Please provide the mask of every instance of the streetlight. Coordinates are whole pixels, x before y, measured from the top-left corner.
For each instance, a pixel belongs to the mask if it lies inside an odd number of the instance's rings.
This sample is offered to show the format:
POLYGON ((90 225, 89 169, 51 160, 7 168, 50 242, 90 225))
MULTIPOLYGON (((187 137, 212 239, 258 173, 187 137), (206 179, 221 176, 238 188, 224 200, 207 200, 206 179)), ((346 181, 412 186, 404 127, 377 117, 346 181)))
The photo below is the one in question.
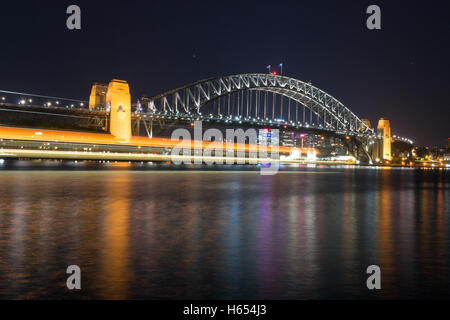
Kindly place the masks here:
POLYGON ((280 75, 284 74, 283 73, 283 63, 281 63, 279 64, 280 70, 280 75))
POLYGON ((269 65, 265 68, 267 69, 270 74, 271 72, 271 65, 269 65))

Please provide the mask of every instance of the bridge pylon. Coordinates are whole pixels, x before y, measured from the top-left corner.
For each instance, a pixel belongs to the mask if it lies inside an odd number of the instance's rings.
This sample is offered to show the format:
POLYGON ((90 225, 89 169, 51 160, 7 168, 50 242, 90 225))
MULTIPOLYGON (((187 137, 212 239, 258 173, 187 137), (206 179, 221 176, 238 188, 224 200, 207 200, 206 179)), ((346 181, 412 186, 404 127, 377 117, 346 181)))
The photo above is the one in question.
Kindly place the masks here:
POLYGON ((110 133, 124 142, 130 141, 131 135, 131 97, 128 83, 122 80, 114 79, 109 83, 106 98, 106 103, 110 110, 110 133))

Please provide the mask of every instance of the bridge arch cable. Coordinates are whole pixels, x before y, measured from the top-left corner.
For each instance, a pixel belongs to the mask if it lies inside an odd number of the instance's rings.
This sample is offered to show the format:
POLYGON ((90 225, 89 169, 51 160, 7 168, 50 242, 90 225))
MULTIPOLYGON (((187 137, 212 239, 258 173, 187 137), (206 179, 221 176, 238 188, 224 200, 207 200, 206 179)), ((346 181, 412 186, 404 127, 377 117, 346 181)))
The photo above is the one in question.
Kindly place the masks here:
POLYGON ((2 93, 10 95, 14 95, 22 97, 34 97, 46 99, 59 100, 67 101, 78 102, 86 103, 89 101, 83 100, 68 98, 57 97, 44 95, 35 94, 27 93, 12 91, 4 90, 0 90, 0 93, 2 93))
MULTIPOLYGON (((204 106, 216 100, 215 106, 221 105, 221 109, 230 112, 237 93, 237 115, 243 115, 247 116, 249 107, 244 107, 245 97, 245 92, 254 91, 258 92, 252 100, 256 102, 256 109, 264 105, 264 118, 270 117, 274 122, 275 100, 277 95, 281 96, 280 107, 282 111, 284 98, 288 98, 288 105, 295 101, 293 109, 298 115, 298 104, 308 108, 310 117, 314 114, 318 121, 322 120, 324 124, 332 127, 336 130, 346 131, 361 134, 373 134, 373 130, 369 127, 350 110, 334 97, 309 83, 292 78, 270 74, 249 74, 232 75, 215 78, 211 78, 199 81, 167 91, 149 99, 148 106, 149 113, 159 113, 171 115, 201 115, 204 106), (268 93, 272 94, 272 108, 268 114, 268 93)), ((255 114, 262 113, 260 109, 255 114)), ((303 115, 305 115, 305 109, 303 109, 303 115)))
MULTIPOLYGON (((246 121, 269 120, 266 115, 271 115, 271 118, 278 119, 275 121, 282 121, 287 124, 291 124, 299 122, 299 112, 295 109, 308 108, 308 114, 314 115, 314 118, 318 124, 322 121, 325 126, 331 127, 332 123, 329 118, 321 114, 309 99, 296 99, 291 95, 283 91, 279 92, 271 89, 263 91, 259 89, 251 89, 232 93, 226 96, 221 96, 213 98, 202 106, 202 115, 206 114, 210 116, 217 115, 221 116, 241 118, 246 121), (232 95, 230 111, 225 108, 223 98, 232 95), (264 94, 270 93, 273 95, 266 100, 264 97, 262 104, 260 101, 261 91, 264 94), (287 97, 286 105, 283 104, 287 97), (237 112, 238 109, 242 112, 237 112), (233 96, 237 94, 237 97, 233 96)), ((307 120, 304 114, 302 120, 303 123, 312 122, 307 120)))

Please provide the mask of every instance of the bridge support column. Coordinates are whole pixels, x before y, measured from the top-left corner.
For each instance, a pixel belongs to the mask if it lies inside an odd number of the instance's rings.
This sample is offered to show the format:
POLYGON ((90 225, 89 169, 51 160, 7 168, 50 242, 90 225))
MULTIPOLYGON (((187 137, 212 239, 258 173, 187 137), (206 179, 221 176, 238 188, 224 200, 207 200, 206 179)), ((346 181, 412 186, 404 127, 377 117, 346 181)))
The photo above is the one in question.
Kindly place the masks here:
POLYGON ((106 96, 106 102, 110 109, 110 133, 119 139, 125 142, 129 141, 131 137, 131 99, 128 82, 121 80, 113 79, 109 84, 106 96))
POLYGON ((391 161, 391 129, 389 120, 382 118, 381 118, 378 123, 377 131, 379 137, 377 147, 377 157, 381 160, 391 161))
POLYGON ((89 110, 99 109, 104 110, 106 101, 107 85, 103 84, 95 83, 92 87, 90 96, 89 101, 89 110))

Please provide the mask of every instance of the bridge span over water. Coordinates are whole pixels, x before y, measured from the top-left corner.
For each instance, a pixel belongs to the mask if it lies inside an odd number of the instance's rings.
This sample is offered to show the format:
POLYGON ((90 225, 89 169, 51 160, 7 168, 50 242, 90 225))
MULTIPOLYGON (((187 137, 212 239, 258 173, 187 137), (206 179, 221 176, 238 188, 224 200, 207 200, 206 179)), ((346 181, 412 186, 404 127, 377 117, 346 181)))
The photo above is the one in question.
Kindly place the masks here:
POLYGON ((11 112, 35 114, 44 114, 57 119, 67 117, 84 121, 91 127, 100 128, 126 140, 133 134, 139 135, 144 131, 150 138, 155 136, 155 126, 161 128, 175 124, 188 126, 196 120, 224 127, 230 126, 278 128, 285 131, 303 131, 308 130, 324 133, 351 140, 357 148, 359 157, 371 161, 369 146, 376 138, 376 134, 367 122, 361 119, 340 101, 328 93, 307 82, 279 75, 252 73, 218 77, 201 80, 175 88, 153 96, 140 98, 137 103, 132 105, 128 85, 125 81, 114 80, 107 86, 98 85, 93 87, 89 101, 62 99, 55 100, 50 97, 4 91, 0 92, 7 95, 7 100, 3 97, 0 103, 0 112, 11 112))

